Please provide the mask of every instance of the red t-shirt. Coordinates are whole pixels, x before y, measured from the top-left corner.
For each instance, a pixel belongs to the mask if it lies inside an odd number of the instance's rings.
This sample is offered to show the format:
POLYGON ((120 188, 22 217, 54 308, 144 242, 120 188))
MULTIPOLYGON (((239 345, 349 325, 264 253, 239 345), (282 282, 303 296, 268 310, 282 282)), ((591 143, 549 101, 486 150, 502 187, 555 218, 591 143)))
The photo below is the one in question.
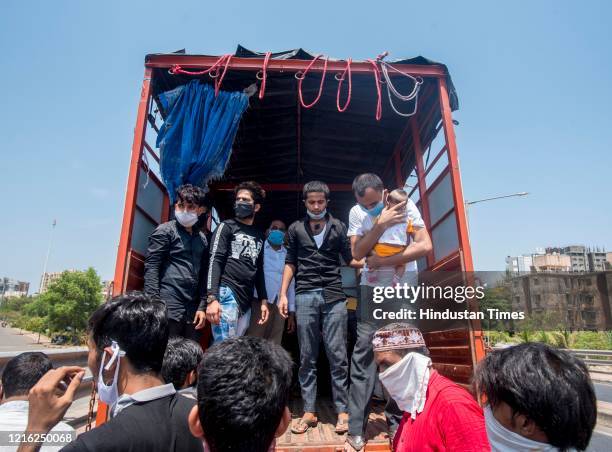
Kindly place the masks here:
POLYGON ((486 432, 483 410, 466 390, 432 370, 427 390, 426 402, 423 411, 413 420, 408 412, 404 414, 394 440, 394 450, 398 452, 443 451, 491 451, 486 432))

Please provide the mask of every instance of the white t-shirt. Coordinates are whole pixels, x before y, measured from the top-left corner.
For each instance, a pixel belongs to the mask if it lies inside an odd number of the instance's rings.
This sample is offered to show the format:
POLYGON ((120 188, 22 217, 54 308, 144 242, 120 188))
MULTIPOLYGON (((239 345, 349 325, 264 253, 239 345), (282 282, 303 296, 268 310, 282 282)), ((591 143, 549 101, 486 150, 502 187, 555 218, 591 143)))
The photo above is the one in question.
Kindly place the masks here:
MULTIPOLYGON (((0 405, 0 431, 7 442, 10 433, 15 434, 25 431, 27 425, 28 419, 29 402, 26 400, 17 400, 6 402, 0 405)), ((49 437, 52 439, 56 433, 58 440, 67 439, 69 435, 74 440, 76 437, 75 429, 64 422, 60 422, 51 429, 49 437), (63 439, 61 435, 64 435, 63 439)), ((40 450, 43 452, 53 452, 58 451, 66 445, 69 441, 59 441, 56 443, 44 443, 40 450)), ((6 444, 0 446, 0 451, 9 451, 13 452, 17 450, 19 444, 10 445, 6 444)))
MULTIPOLYGON (((377 243, 393 245, 407 246, 409 244, 410 238, 407 232, 409 219, 407 214, 405 221, 392 226, 386 229, 380 237, 377 243)), ((373 229, 375 218, 369 215, 367 215, 363 222, 362 230, 367 231, 373 229)))
MULTIPOLYGON (((407 246, 410 242, 411 238, 407 231, 410 222, 412 222, 412 226, 416 228, 423 228, 425 225, 418 210, 412 200, 407 201, 405 216, 405 221, 392 226, 386 229, 378 240, 378 243, 407 246)), ((363 235, 373 228, 376 218, 370 215, 366 215, 362 222, 360 230, 358 230, 356 235, 363 235)))
MULTIPOLYGON (((287 251, 285 247, 281 246, 280 250, 275 250, 266 239, 264 246, 264 272, 266 289, 269 302, 276 302, 278 305, 278 297, 280 290, 287 251)), ((288 305, 288 310, 295 313, 295 280, 293 278, 287 291, 288 305)))
POLYGON ((320 248, 322 244, 326 231, 327 227, 327 223, 326 222, 325 226, 322 231, 318 234, 313 236, 315 243, 317 246, 317 248, 320 248))
MULTIPOLYGON (((353 206, 349 214, 349 227, 348 236, 363 236, 373 228, 374 224, 374 218, 368 214, 358 205, 353 206)), ((408 221, 412 220, 413 227, 422 229, 425 225, 420 213, 414 202, 408 198, 406 205, 406 215, 407 221, 389 228, 383 234, 379 240, 379 243, 391 243, 382 241, 383 235, 398 226, 403 228, 405 234, 408 221)), ((402 279, 401 283, 407 282, 409 284, 413 284, 418 270, 416 261, 411 261, 406 264, 406 270, 402 279)), ((394 273, 394 267, 388 268, 383 268, 377 271, 380 277, 372 279, 382 282, 373 285, 382 285, 383 281, 392 277, 394 273)), ((367 276, 364 271, 361 278, 361 285, 369 285, 367 276)), ((410 238, 406 235, 406 240, 405 245, 409 244, 410 238)), ((399 227, 395 229, 398 232, 399 227)))

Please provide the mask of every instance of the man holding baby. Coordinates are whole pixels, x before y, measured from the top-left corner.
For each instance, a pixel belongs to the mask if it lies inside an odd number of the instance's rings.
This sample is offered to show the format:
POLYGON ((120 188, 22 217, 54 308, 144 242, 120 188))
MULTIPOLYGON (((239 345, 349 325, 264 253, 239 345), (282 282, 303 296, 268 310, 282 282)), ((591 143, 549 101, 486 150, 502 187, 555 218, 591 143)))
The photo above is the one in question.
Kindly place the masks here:
MULTIPOLYGON (((354 260, 366 259, 361 276, 359 305, 357 311, 357 340, 353 351, 350 368, 349 413, 349 430, 347 438, 347 450, 362 450, 365 446, 365 430, 370 409, 370 400, 375 388, 377 367, 374 358, 371 342, 375 331, 379 327, 372 316, 372 298, 374 286, 412 285, 417 283, 417 259, 429 253, 432 247, 428 232, 417 208, 404 190, 397 189, 390 192, 384 189, 382 180, 376 174, 366 173, 356 177, 353 183, 353 190, 357 203, 350 211, 348 233, 354 260)), ((389 399, 385 411, 390 431, 391 441, 403 414, 393 401, 389 399)))

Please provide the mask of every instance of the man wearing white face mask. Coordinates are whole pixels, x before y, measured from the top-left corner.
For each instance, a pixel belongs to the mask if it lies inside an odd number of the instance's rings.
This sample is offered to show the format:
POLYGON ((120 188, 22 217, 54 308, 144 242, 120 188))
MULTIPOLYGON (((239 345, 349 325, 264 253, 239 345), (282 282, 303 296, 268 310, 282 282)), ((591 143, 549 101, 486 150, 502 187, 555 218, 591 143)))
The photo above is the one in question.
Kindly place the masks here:
POLYGON ((167 308, 171 336, 181 336, 198 342, 205 322, 206 297, 204 283, 208 252, 208 243, 204 231, 200 230, 198 221, 207 211, 204 192, 202 188, 186 184, 178 188, 175 196, 174 219, 158 226, 149 238, 149 245, 145 261, 144 290, 146 294, 155 299, 159 299, 165 303, 167 308))
POLYGON ((486 428, 492 450, 498 452, 578 450, 585 450, 589 444, 597 418, 596 398, 586 365, 572 354, 541 343, 526 343, 492 352, 479 364, 474 376, 474 386, 479 397, 486 397, 487 403, 485 410, 486 428))
MULTIPOLYGON (((161 375, 162 364, 168 339, 168 324, 164 305, 138 292, 132 292, 105 303, 94 312, 89 321, 88 366, 97 380, 98 397, 110 407, 110 420, 78 436, 76 440, 64 447, 63 452, 88 451, 130 451, 134 452, 203 451, 202 443, 190 434, 187 418, 196 401, 177 393, 172 383, 165 384, 161 375)), ((71 403, 84 372, 80 367, 62 367, 48 372, 29 392, 29 412, 26 433, 47 433, 63 416, 71 403), (63 382, 68 384, 68 390, 59 390, 63 382)), ((35 451, 40 444, 21 444, 19 451, 35 451)))
POLYGON ((486 433, 483 412, 472 396, 464 389, 442 376, 433 368, 422 334, 417 328, 405 323, 393 323, 376 331, 372 342, 376 364, 380 370, 379 377, 383 386, 404 413, 400 424, 394 439, 394 451, 401 452, 430 450, 443 451, 490 451, 486 433))
POLYGON ((349 265, 354 265, 345 225, 327 212, 330 191, 327 185, 320 181, 310 181, 304 185, 302 193, 307 216, 293 223, 288 229, 287 252, 279 298, 279 310, 284 317, 288 314, 289 304, 287 296, 291 281, 295 277, 295 302, 298 342, 300 349, 300 366, 298 374, 304 405, 304 415, 292 427, 292 433, 301 434, 316 426, 318 422, 316 411, 317 383, 317 361, 321 340, 324 344, 330 366, 333 400, 338 416, 335 432, 341 434, 348 430, 347 400, 348 378, 348 364, 346 348, 347 332, 347 317, 346 298, 342 286, 341 271, 342 259, 349 265))

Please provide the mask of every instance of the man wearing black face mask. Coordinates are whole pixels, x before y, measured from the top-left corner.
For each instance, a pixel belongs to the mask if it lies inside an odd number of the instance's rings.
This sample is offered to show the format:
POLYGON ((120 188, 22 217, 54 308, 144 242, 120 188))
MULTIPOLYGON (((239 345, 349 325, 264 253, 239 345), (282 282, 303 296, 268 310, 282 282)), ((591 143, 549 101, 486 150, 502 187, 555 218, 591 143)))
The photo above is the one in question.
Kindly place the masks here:
POLYGON ((211 323, 214 342, 219 342, 230 337, 243 335, 249 325, 251 306, 251 298, 255 286, 261 305, 261 324, 265 323, 269 315, 263 265, 263 252, 264 236, 253 224, 255 215, 260 209, 266 193, 257 182, 248 181, 240 184, 234 189, 235 201, 234 207, 235 217, 219 224, 212 237, 210 249, 210 262, 207 280, 207 299, 206 318, 211 323))

